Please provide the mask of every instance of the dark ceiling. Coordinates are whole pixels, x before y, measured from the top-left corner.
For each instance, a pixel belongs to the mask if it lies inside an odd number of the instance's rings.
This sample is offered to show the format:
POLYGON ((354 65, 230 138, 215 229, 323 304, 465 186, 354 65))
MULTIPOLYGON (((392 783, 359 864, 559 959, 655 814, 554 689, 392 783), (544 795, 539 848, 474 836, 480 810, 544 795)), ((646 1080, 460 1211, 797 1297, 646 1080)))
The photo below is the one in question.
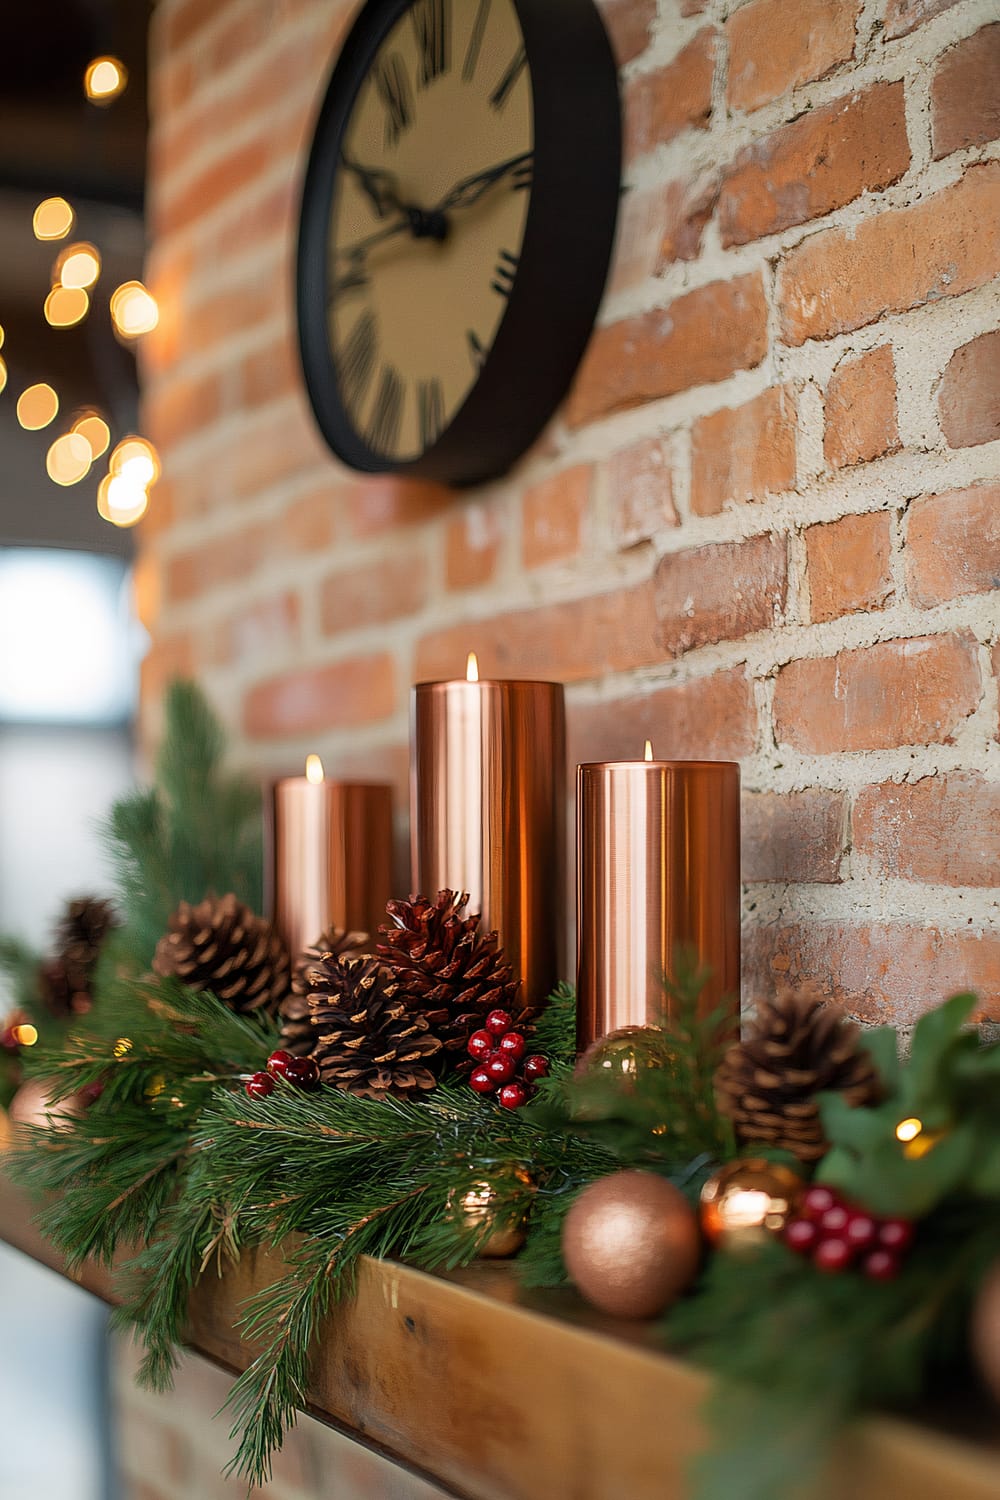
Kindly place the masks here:
POLYGON ((121 281, 141 277, 145 241, 142 215, 146 150, 146 36, 151 5, 142 0, 19 0, 5 19, 0 92, 0 315, 9 380, 0 400, 0 545, 37 543, 120 553, 131 550, 130 534, 107 525, 95 512, 99 464, 85 481, 62 490, 45 473, 46 449, 77 408, 94 405, 108 417, 115 440, 136 427, 137 381, 133 354, 113 338, 107 308, 109 294, 121 281), (101 252, 103 267, 87 320, 73 329, 53 330, 44 321, 42 308, 59 245, 36 241, 30 223, 36 202, 52 194, 68 198, 78 215, 72 238, 91 241, 101 252), (43 432, 29 433, 17 426, 14 409, 19 390, 36 381, 47 380, 60 395, 60 417, 43 432), (101 108, 84 98, 83 77, 87 62, 104 53, 121 58, 129 72, 128 88, 117 100, 101 108))

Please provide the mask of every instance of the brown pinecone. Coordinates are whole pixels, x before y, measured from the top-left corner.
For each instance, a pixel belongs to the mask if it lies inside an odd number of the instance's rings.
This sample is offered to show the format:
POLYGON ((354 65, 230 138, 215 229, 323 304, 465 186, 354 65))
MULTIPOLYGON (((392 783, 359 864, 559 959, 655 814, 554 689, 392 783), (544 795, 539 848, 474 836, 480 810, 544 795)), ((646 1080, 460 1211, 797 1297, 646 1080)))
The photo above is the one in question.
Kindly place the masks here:
POLYGON ((519 996, 519 982, 506 962, 496 932, 479 933, 480 915, 464 915, 469 895, 443 889, 433 902, 422 896, 413 896, 407 901, 390 901, 386 908, 392 923, 380 926, 377 956, 393 969, 408 1007, 425 1016, 434 1033, 440 1036, 450 1067, 468 1072, 474 1065, 465 1052, 469 1036, 482 1027, 486 1016, 494 1007, 509 1011, 517 1020, 519 1030, 524 1031, 531 1019, 519 996))
POLYGON ((728 1050, 715 1075, 716 1100, 721 1111, 732 1119, 741 1142, 770 1144, 792 1152, 804 1163, 816 1162, 828 1149, 814 1096, 825 1091, 840 1091, 853 1107, 875 1103, 880 1097, 879 1079, 870 1055, 859 1047, 860 1027, 844 1018, 839 1007, 825 1001, 817 989, 810 986, 797 990, 781 990, 774 999, 761 1002, 743 1040, 728 1050))
POLYGON ((435 1086, 435 1074, 427 1064, 441 1053, 441 1042, 421 1015, 408 1011, 391 970, 372 956, 321 957, 308 971, 306 994, 299 998, 306 1007, 311 1044, 308 1050, 318 1066, 322 1083, 360 1096, 379 1099, 415 1097, 435 1086))
POLYGON ((92 1005, 92 981, 102 946, 108 935, 119 923, 112 903, 101 898, 83 897, 68 901, 55 930, 56 947, 54 955, 42 963, 39 979, 43 1001, 52 1014, 59 1016, 87 1013, 92 1005))
POLYGON ((309 971, 323 959, 338 959, 343 956, 356 956, 371 951, 371 939, 369 933, 349 931, 330 926, 313 946, 304 950, 294 962, 291 993, 280 1005, 282 1047, 295 1055, 307 1055, 313 1046, 307 996, 309 971))
POLYGON ((154 972, 166 977, 176 977, 192 990, 208 990, 237 1013, 248 1013, 263 1010, 272 1014, 290 990, 290 958, 280 937, 270 924, 257 916, 232 893, 220 898, 208 897, 196 906, 182 901, 170 920, 168 933, 158 943, 153 963, 154 972))

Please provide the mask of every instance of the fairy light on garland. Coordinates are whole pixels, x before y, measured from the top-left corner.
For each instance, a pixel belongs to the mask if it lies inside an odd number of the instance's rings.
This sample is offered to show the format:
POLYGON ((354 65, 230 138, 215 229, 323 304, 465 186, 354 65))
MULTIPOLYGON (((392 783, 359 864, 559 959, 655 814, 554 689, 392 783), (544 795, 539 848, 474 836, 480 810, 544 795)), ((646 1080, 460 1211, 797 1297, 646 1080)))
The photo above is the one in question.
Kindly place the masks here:
POLYGON ((896 1127, 895 1133, 897 1140, 903 1143, 912 1142, 923 1130, 923 1122, 917 1117, 908 1117, 900 1122, 896 1127))

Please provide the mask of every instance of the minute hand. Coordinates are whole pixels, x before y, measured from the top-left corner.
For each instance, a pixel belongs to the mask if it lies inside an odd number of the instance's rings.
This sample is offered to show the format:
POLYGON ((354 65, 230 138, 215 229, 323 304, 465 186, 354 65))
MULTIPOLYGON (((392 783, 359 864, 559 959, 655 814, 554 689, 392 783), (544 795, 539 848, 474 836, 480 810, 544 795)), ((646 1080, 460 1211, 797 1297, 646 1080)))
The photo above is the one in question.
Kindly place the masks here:
POLYGON ((445 212, 452 209, 472 206, 492 187, 509 173, 523 176, 530 172, 533 156, 533 152, 526 152, 460 181, 449 192, 436 206, 436 212, 445 212))

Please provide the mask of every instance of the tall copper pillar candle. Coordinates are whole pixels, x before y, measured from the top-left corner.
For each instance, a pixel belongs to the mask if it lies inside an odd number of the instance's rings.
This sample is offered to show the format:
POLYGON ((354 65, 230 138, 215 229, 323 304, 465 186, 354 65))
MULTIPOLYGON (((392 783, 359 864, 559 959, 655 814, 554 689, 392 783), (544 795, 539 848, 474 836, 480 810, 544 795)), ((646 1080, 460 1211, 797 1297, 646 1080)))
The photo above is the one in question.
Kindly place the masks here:
POLYGON ((293 955, 314 944, 330 925, 374 933, 385 916, 385 906, 392 894, 392 788, 387 784, 365 784, 325 779, 320 758, 309 756, 306 776, 282 779, 273 786, 268 819, 269 849, 268 868, 269 906, 274 921, 293 955))
POLYGON ((691 946, 712 976, 702 1000, 707 1010, 729 996, 738 1014, 740 981, 740 772, 737 763, 651 760, 586 764, 577 769, 578 1046, 582 1049, 597 1038, 627 1026, 653 1024, 665 1018, 667 1003, 660 977, 672 974, 678 944, 691 946))
POLYGON ((414 891, 431 896, 445 887, 470 893, 470 912, 482 911, 482 931, 496 929, 528 1002, 541 1003, 560 979, 563 954, 563 881, 565 834, 565 717, 562 685, 549 682, 479 680, 474 657, 470 657, 467 679, 416 685, 412 698, 411 827, 414 891))

